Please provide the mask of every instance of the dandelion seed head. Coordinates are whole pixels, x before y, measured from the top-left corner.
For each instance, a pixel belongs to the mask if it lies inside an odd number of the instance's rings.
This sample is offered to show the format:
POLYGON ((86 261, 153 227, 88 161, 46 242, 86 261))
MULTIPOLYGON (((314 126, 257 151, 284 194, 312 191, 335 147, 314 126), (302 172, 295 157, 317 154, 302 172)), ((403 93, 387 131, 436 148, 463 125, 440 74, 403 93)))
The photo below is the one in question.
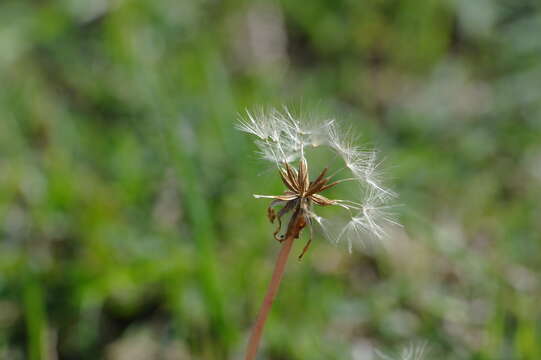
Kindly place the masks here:
POLYGON ((332 178, 331 182, 337 181, 356 185, 350 199, 331 200, 331 204, 341 208, 341 220, 331 220, 316 214, 317 206, 305 210, 309 225, 314 225, 320 229, 326 237, 335 242, 346 241, 351 252, 354 242, 369 243, 374 239, 381 240, 386 236, 387 226, 397 223, 392 219, 391 208, 387 203, 397 195, 382 185, 381 163, 375 151, 357 146, 358 138, 351 129, 343 129, 335 119, 316 116, 297 117, 285 107, 281 110, 272 109, 252 112, 247 111, 237 126, 238 130, 257 136, 255 143, 262 158, 275 164, 280 170, 284 164, 292 164, 306 160, 310 150, 318 147, 327 148, 342 165, 335 173, 342 175, 348 172, 349 176, 332 178))

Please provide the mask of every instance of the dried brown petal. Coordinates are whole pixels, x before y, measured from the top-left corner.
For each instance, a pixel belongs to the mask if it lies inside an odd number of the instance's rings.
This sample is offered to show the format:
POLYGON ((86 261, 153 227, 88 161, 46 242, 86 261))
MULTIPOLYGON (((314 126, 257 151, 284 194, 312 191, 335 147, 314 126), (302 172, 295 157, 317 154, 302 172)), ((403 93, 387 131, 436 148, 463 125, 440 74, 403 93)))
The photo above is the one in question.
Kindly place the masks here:
POLYGON ((336 203, 335 201, 327 198, 321 195, 317 194, 312 194, 310 197, 310 199, 320 206, 324 206, 333 205, 336 203))
POLYGON ((306 192, 309 186, 308 173, 308 168, 307 163, 305 158, 304 157, 300 159, 299 166, 298 181, 299 187, 299 191, 303 194, 306 192))

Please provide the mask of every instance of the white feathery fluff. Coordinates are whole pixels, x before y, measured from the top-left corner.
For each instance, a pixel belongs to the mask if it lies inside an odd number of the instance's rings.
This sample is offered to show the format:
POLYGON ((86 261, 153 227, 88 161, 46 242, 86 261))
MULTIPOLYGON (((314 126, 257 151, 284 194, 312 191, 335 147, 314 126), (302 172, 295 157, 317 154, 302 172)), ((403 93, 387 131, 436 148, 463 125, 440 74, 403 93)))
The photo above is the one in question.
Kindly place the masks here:
POLYGON ((380 168, 381 163, 378 159, 375 151, 356 146, 357 137, 353 135, 351 130, 345 131, 335 119, 322 119, 315 117, 296 118, 287 108, 281 109, 259 110, 254 112, 246 111, 246 115, 242 117, 237 126, 239 130, 254 135, 258 138, 255 142, 263 159, 275 163, 278 167, 284 163, 291 164, 303 158, 310 164, 310 159, 306 159, 306 152, 308 148, 326 147, 337 155, 343 162, 343 168, 349 170, 349 176, 332 180, 350 181, 357 184, 355 193, 351 195, 351 199, 336 200, 336 205, 343 209, 342 220, 322 218, 312 210, 309 214, 311 220, 321 228, 326 237, 337 242, 346 240, 351 251, 355 240, 365 245, 370 243, 372 239, 385 239, 388 225, 399 225, 392 218, 390 202, 397 194, 383 186, 380 168))
POLYGON ((391 357, 378 351, 375 353, 383 360, 421 360, 425 359, 427 347, 427 343, 419 343, 421 344, 411 345, 403 349, 398 358, 391 357))

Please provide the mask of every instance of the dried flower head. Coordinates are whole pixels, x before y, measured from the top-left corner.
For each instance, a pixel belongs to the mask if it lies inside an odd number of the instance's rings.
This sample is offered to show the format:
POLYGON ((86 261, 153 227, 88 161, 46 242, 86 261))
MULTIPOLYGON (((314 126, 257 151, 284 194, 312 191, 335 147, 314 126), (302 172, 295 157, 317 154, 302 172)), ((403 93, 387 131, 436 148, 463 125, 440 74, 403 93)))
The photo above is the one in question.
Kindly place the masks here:
POLYGON ((334 119, 321 120, 314 118, 298 119, 285 107, 283 111, 273 110, 254 113, 248 112, 238 125, 239 130, 258 136, 256 143, 263 159, 273 162, 277 166, 280 177, 286 189, 282 195, 253 195, 257 198, 268 198, 272 200, 268 208, 269 221, 278 223, 273 236, 279 241, 291 236, 298 238, 302 229, 308 225, 310 232, 310 237, 300 257, 304 255, 312 240, 312 225, 318 225, 327 237, 337 242, 346 238, 351 252, 353 241, 373 238, 382 239, 385 235, 386 224, 395 222, 389 217, 387 201, 396 195, 382 185, 378 159, 375 152, 362 149, 355 145, 355 138, 348 132, 342 130, 334 119), (327 148, 332 156, 314 179, 310 180, 308 155, 316 148, 327 148), (329 199, 321 193, 340 184, 354 185, 351 195, 355 199, 329 199), (331 221, 317 214, 314 208, 339 206, 344 212, 343 221, 331 221), (287 227, 282 230, 282 217, 291 214, 287 227), (339 175, 349 172, 347 176, 335 179, 339 175), (329 175, 331 167, 335 167, 334 171, 329 175), (341 166, 335 166, 341 162, 341 166))

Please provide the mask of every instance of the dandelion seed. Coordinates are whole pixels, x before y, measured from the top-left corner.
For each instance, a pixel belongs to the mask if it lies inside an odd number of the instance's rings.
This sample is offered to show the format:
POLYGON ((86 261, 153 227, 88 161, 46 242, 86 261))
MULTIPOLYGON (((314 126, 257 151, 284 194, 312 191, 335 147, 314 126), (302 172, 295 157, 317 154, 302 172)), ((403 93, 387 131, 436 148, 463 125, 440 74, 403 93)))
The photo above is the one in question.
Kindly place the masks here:
POLYGON ((376 355, 383 360, 422 360, 425 358, 427 351, 427 343, 420 343, 422 344, 411 345, 403 349, 399 357, 395 358, 382 353, 376 349, 376 355))
MULTIPOLYGON (((277 166, 279 175, 286 189, 282 195, 254 195, 258 198, 272 199, 268 209, 269 220, 278 225, 273 234, 276 240, 281 241, 289 235, 288 230, 298 217, 303 219, 303 227, 317 225, 328 238, 337 242, 343 240, 347 241, 350 252, 355 241, 367 241, 372 238, 383 239, 386 234, 386 226, 396 223, 390 215, 388 200, 396 196, 394 192, 385 188, 381 184, 380 164, 374 151, 362 149, 355 145, 356 139, 351 130, 347 131, 341 130, 334 118, 322 121, 312 118, 299 120, 285 107, 283 111, 271 110, 267 112, 260 110, 256 113, 246 112, 246 117, 238 124, 238 129, 257 136, 256 144, 263 159, 273 162, 277 166), (332 175, 328 175, 328 168, 321 170, 315 179, 310 180, 307 151, 317 147, 325 147, 335 153, 343 164, 343 169, 349 169, 350 176, 334 180, 334 176, 344 171, 338 171, 332 175), (329 199, 320 193, 346 182, 357 184, 358 191, 353 195, 358 200, 342 199, 329 199), (343 220, 336 231, 328 229, 331 222, 316 213, 317 207, 339 206, 344 212, 343 220), (294 214, 287 225, 285 234, 281 239, 282 218, 289 213, 294 214)), ((312 241, 311 235, 304 250, 301 258, 312 241)))

